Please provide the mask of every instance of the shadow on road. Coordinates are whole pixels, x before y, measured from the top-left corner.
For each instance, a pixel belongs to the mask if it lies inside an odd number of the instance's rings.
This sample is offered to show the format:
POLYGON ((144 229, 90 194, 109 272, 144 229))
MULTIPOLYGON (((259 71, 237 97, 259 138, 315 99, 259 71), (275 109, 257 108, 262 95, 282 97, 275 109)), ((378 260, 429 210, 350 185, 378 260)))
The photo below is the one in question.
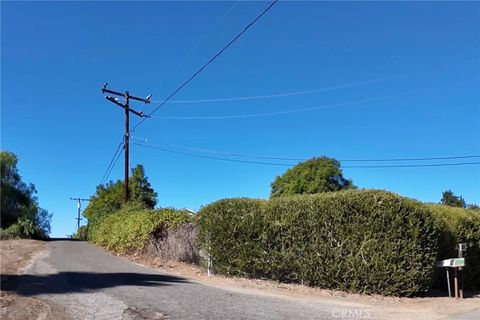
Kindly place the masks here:
POLYGON ((188 283, 187 279, 173 276, 157 274, 125 273, 104 273, 82 272, 63 272, 59 273, 46 275, 2 275, 2 290, 13 292, 23 296, 33 296, 43 294, 58 294, 73 293, 90 292, 112 287, 123 286, 145 286, 150 287, 171 285, 175 283, 188 283))

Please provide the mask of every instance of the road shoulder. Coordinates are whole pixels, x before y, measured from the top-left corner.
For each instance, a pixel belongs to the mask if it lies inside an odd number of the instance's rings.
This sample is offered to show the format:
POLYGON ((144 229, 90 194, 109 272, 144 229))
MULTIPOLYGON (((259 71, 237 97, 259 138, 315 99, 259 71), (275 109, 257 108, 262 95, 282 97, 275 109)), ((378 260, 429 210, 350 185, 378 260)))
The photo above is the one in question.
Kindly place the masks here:
POLYGON ((19 240, 0 240, 0 253, 1 277, 0 304, 1 308, 0 315, 0 319, 11 320, 53 319, 64 320, 68 319, 56 305, 35 298, 25 297, 17 294, 15 290, 20 283, 18 283, 18 275, 24 274, 40 256, 44 255, 48 250, 48 242, 42 241, 21 239, 19 240))
POLYGON ((373 295, 352 294, 340 291, 320 289, 296 284, 286 284, 269 280, 249 279, 237 277, 227 277, 216 275, 208 277, 205 272, 196 266, 177 262, 164 262, 136 255, 128 256, 131 261, 141 265, 154 268, 160 271, 171 275, 184 277, 202 284, 239 293, 287 299, 310 303, 331 304, 338 306, 339 310, 343 308, 356 308, 360 310, 369 310, 379 318, 395 320, 420 319, 429 320, 442 319, 464 314, 477 314, 480 303, 480 294, 461 300, 445 297, 405 298, 389 297, 373 295))

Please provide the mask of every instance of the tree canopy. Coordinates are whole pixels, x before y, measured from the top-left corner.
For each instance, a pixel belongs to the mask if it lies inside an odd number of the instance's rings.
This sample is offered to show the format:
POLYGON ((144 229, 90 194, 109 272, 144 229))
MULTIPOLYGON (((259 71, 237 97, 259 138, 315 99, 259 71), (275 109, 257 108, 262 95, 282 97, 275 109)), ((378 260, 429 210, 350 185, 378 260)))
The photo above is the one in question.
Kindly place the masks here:
POLYGON ((450 206, 455 207, 459 207, 464 208, 466 207, 466 203, 462 196, 458 196, 454 194, 451 190, 447 190, 442 193, 442 195, 441 204, 450 206))
MULTIPOLYGON (((90 220, 106 215, 111 214, 119 210, 124 204, 124 195, 123 191, 124 185, 124 180, 119 180, 115 182, 111 181, 104 185, 103 184, 98 186, 95 194, 92 198, 89 204, 84 210, 83 215, 90 220)), ((129 205, 141 207, 139 208, 153 209, 157 202, 157 193, 154 191, 145 175, 145 171, 143 165, 138 165, 132 170, 132 174, 129 178, 129 190, 130 196, 129 201, 129 205)))
POLYGON ((12 236, 43 238, 47 237, 50 232, 50 223, 52 214, 46 210, 39 207, 38 201, 35 195, 37 192, 34 185, 23 182, 17 168, 18 159, 16 155, 7 151, 0 151, 0 158, 1 188, 0 212, 1 216, 0 221, 0 225, 1 229, 7 229, 12 236))
POLYGON ((325 157, 317 157, 300 163, 286 171, 282 176, 277 176, 271 186, 271 197, 285 196, 299 194, 311 194, 334 191, 345 189, 355 188, 351 180, 345 179, 340 168, 340 164, 336 159, 325 157))

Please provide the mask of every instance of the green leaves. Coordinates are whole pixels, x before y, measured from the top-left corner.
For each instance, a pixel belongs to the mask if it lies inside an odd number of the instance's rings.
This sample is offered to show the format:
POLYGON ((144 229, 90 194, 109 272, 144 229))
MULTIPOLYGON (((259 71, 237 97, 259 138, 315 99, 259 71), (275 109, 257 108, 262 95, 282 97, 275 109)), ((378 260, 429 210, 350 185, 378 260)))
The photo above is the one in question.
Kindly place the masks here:
POLYGON ((371 190, 350 190, 340 192, 275 198, 269 201, 246 199, 227 199, 218 201, 201 209, 198 222, 203 249, 213 255, 215 272, 236 275, 273 279, 286 282, 297 282, 326 288, 365 293, 378 293, 386 295, 409 296, 423 293, 430 288, 438 250, 438 230, 430 211, 422 204, 385 191, 371 190))
POLYGON ((164 209, 154 210, 140 209, 134 206, 127 206, 114 214, 107 215, 95 220, 88 226, 88 238, 94 243, 115 252, 122 253, 136 252, 142 250, 146 244, 149 237, 155 230, 161 226, 173 230, 177 228, 182 224, 191 221, 191 217, 186 212, 169 209, 164 209))
POLYGON ((40 208, 36 197, 36 190, 34 185, 23 182, 18 172, 17 165, 18 160, 15 154, 5 151, 0 151, 1 194, 0 209, 1 218, 0 216, 1 229, 7 229, 3 233, 9 237, 36 238, 46 238, 50 232, 50 223, 52 214, 45 210, 40 208))
MULTIPOLYGON (((467 250, 465 254, 466 266, 463 272, 465 289, 476 290, 480 289, 480 214, 473 210, 443 205, 428 205, 429 210, 431 211, 436 220, 441 233, 439 238, 440 244, 440 248, 438 256, 438 260, 457 257, 458 253, 456 247, 458 243, 463 242, 467 244, 467 250)), ((436 282, 443 287, 445 282, 444 270, 438 270, 435 278, 436 282)))
MULTIPOLYGON (((96 219, 99 219, 106 215, 112 214, 121 209, 124 204, 124 182, 120 180, 116 182, 110 182, 105 185, 99 185, 95 194, 89 204, 84 210, 83 215, 91 222, 96 219)), ((156 204, 157 193, 153 189, 148 181, 148 179, 145 175, 145 171, 142 165, 137 165, 135 169, 132 170, 132 175, 129 179, 130 200, 128 205, 134 205, 138 208, 149 209, 153 209, 156 204)))
POLYGON ((338 161, 334 159, 325 157, 313 158, 310 160, 302 162, 290 169, 281 176, 276 177, 275 181, 271 185, 271 198, 275 197, 302 194, 311 194, 349 189, 354 187, 351 181, 344 178, 338 161))
POLYGON ((454 194, 451 190, 448 190, 442 193, 442 195, 441 204, 450 206, 455 207, 465 208, 466 207, 466 203, 462 196, 458 196, 454 194))

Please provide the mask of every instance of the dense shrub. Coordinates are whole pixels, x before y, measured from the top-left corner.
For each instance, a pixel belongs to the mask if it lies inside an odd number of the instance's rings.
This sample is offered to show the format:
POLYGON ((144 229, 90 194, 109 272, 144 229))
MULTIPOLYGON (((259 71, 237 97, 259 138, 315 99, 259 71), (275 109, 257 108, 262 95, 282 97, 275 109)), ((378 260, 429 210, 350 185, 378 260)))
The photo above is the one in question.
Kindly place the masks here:
POLYGON ((236 199, 226 199, 215 202, 202 208, 199 218, 198 224, 200 231, 200 241, 203 245, 203 249, 211 255, 215 260, 215 269, 217 272, 234 275, 255 276, 259 276, 263 269, 264 245, 264 241, 263 237, 267 234, 264 229, 265 225, 263 221, 263 206, 268 202, 261 200, 242 198, 236 199))
MULTIPOLYGON (((467 244, 467 251, 465 254, 466 266, 464 269, 464 281, 465 289, 480 289, 480 214, 474 210, 453 207, 442 205, 427 205, 438 222, 441 231, 440 238, 438 260, 457 257, 458 253, 456 247, 458 243, 463 242, 467 244)), ((435 278, 436 287, 445 287, 445 279, 444 270, 439 269, 435 278)))
POLYGON ((88 234, 89 240, 112 251, 120 253, 128 253, 140 251, 144 249, 151 234, 160 228, 165 228, 169 230, 175 230, 184 223, 190 222, 191 218, 186 212, 169 209, 149 210, 126 206, 118 212, 96 219, 89 225, 88 234))
POLYGON ((73 236, 74 239, 83 240, 87 240, 88 234, 88 226, 84 225, 78 228, 76 233, 73 236))
POLYGON ((218 201, 200 210, 199 221, 203 249, 209 251, 213 258, 216 272, 268 278, 354 292, 375 293, 390 295, 409 296, 422 293, 429 290, 437 256, 437 227, 428 209, 420 203, 387 192, 371 190, 363 191, 350 190, 341 192, 312 195, 305 195, 274 199, 268 202, 245 199, 230 199, 218 201))

